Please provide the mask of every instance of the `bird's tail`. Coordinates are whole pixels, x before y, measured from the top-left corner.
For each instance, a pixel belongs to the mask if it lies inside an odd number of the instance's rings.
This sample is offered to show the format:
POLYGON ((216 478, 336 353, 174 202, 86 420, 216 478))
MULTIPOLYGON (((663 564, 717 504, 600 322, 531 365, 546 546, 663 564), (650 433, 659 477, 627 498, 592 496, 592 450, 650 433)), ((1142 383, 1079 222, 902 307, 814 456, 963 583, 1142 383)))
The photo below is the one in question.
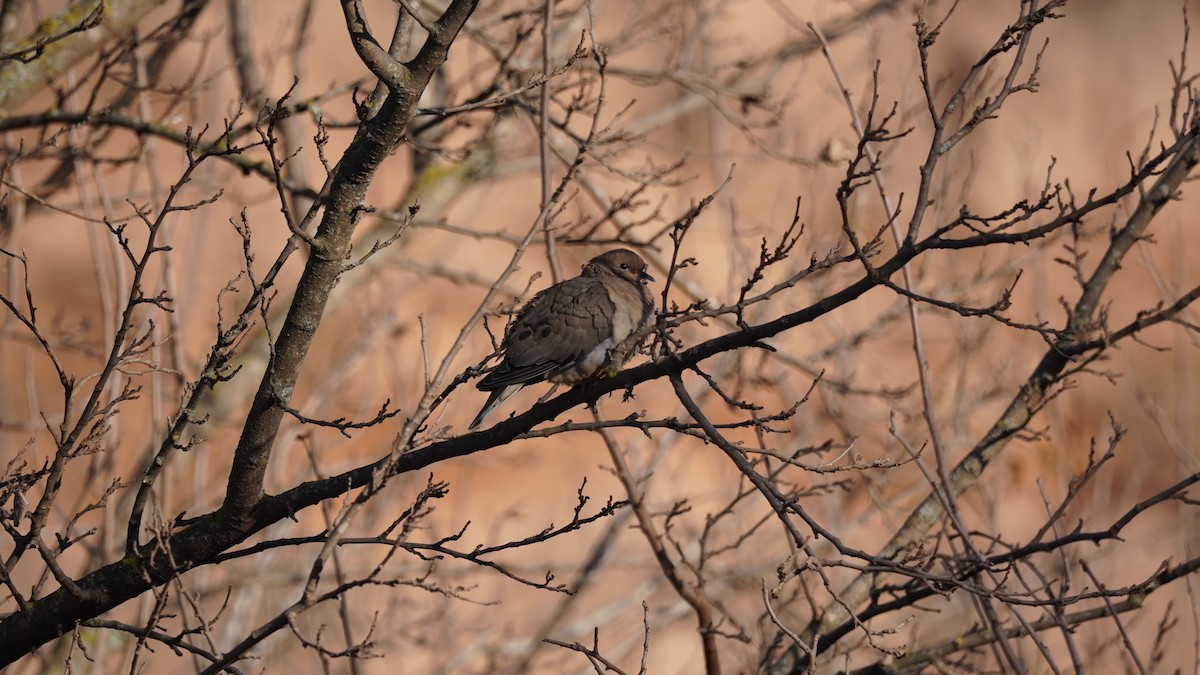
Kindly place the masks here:
POLYGON ((470 424, 468 429, 476 429, 492 411, 524 386, 523 384, 513 384, 497 390, 492 391, 485 405, 470 424))

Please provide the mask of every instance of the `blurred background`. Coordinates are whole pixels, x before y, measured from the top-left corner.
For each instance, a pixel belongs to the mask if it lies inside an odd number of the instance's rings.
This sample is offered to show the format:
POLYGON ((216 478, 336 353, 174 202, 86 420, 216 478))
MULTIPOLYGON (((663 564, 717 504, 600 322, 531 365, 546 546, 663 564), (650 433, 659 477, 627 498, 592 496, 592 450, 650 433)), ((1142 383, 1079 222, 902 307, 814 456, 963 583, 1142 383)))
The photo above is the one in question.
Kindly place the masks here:
MULTIPOLYGON (((598 119, 604 140, 568 184, 552 217, 563 276, 608 247, 636 245, 651 261, 660 291, 672 250, 667 227, 732 176, 686 234, 680 253, 697 261, 679 272, 671 303, 735 303, 765 239, 773 247, 796 214, 805 227, 792 258, 770 270, 764 288, 847 243, 835 195, 858 140, 830 61, 863 115, 877 74, 878 112, 895 111, 888 130, 908 135, 880 147, 882 176, 907 222, 931 134, 913 25, 920 10, 935 24, 951 7, 945 2, 604 0, 556 5, 551 62, 559 68, 580 45, 608 54, 598 119), (831 41, 831 60, 816 47, 809 21, 831 41)), ((44 330, 82 385, 102 366, 131 280, 128 262, 105 222, 124 223, 135 245, 145 235, 134 207, 157 213, 187 166, 178 141, 121 124, 17 123, 21 117, 123 104, 118 114, 214 139, 226 123, 251 124, 265 101, 303 106, 284 129, 288 179, 317 191, 357 129, 355 106, 376 86, 352 48, 336 2, 252 3, 189 3, 196 22, 181 34, 162 30, 181 12, 179 2, 145 3, 98 51, 4 107, 3 248, 28 258, 3 262, 3 296, 23 307, 26 280, 44 330)), ((421 206, 398 241, 344 277, 326 313, 291 405, 313 418, 370 419, 385 399, 410 412, 542 206, 535 88, 465 113, 422 114, 372 184, 354 256, 393 234, 410 204, 421 206)), ((359 589, 297 617, 298 630, 335 648, 370 637, 379 658, 355 661, 353 673, 593 673, 584 656, 540 641, 584 642, 636 673, 649 621, 648 673, 696 673, 704 669, 694 615, 669 585, 626 509, 562 536, 490 557, 526 579, 568 584, 574 596, 536 588, 470 562, 397 554, 384 575, 438 585, 359 589)), ((1039 31, 1037 92, 1020 92, 938 165, 927 228, 952 220, 962 207, 993 215, 1065 182, 1079 199, 1123 184, 1140 154, 1170 142, 1172 74, 1185 44, 1185 10, 1200 16, 1200 2, 1075 1, 1039 31)), ((968 528, 1005 542, 1026 542, 1113 434, 1113 419, 1128 430, 1111 459, 1071 503, 1060 528, 1105 529, 1127 509, 1200 468, 1196 310, 1157 326, 1077 374, 960 502, 968 528)), ((134 486, 223 325, 240 309, 248 290, 241 223, 250 234, 251 271, 260 279, 289 238, 276 186, 251 167, 210 159, 178 187, 182 203, 220 197, 203 207, 169 214, 160 236, 172 250, 151 266, 149 287, 173 296, 173 312, 139 316, 157 344, 124 374, 143 390, 110 421, 97 453, 75 459, 54 517, 59 528, 117 479, 134 486)), ((779 354, 750 350, 722 354, 703 365, 730 392, 775 412, 810 396, 765 442, 784 454, 830 443, 806 462, 831 466, 908 459, 889 425, 918 447, 928 440, 903 297, 879 290, 769 341, 779 354)), ((688 561, 711 553, 699 578, 724 615, 721 663, 727 672, 751 672, 776 629, 764 615, 763 593, 793 554, 766 506, 718 449, 686 434, 613 431, 651 511, 688 561)), ((600 437, 579 432, 525 440, 434 466, 432 477, 450 485, 409 538, 430 543, 457 533, 457 550, 501 544, 568 523, 582 493, 585 515, 626 494, 600 437)), ((1037 333, 927 307, 921 312, 937 425, 954 462, 993 425, 1048 346, 1037 333)), ((1021 272, 1006 317, 1059 329, 1079 293, 1064 233, 1028 245, 930 253, 912 267, 920 293, 972 306, 992 305, 1021 272)), ((240 373, 208 396, 194 447, 175 456, 158 481, 153 517, 163 522, 219 507, 234 445, 267 354, 261 323, 239 346, 240 373)), ((484 3, 421 103, 429 111, 520 89, 541 71, 541 6, 484 3)), ((218 652, 297 600, 318 546, 285 547, 189 572, 177 603, 202 607, 218 652)), ((877 552, 930 487, 912 463, 836 474, 791 471, 780 479, 809 492, 803 508, 851 547, 877 552)), ((62 389, 40 346, 8 312, 0 320, 0 462, 46 463, 63 409, 62 389)), ((1109 287, 1103 312, 1111 327, 1177 298, 1198 282, 1195 182, 1159 215, 1109 287)), ((1195 506, 1173 501, 1138 517, 1115 541, 1040 560, 1046 581, 1070 578, 1073 591, 1093 588, 1071 556, 1083 556, 1107 587, 1144 581, 1163 563, 1196 555, 1195 506)), ((268 472, 268 492, 347 470, 386 455, 405 415, 349 436, 285 420, 268 472)), ((1147 596, 1143 610, 1122 617, 1136 651, 1157 670, 1197 670, 1200 603, 1190 579, 1147 596)), ((934 91, 950 92, 1020 12, 1018 2, 961 1, 929 52, 934 91)), ((600 88, 594 60, 584 55, 554 79, 556 120, 548 174, 554 188, 588 127, 600 88)), ((978 619, 960 593, 873 620, 877 645, 915 649, 943 642, 978 619)), ((73 527, 97 533, 62 555, 63 567, 78 574, 120 558, 132 489, 121 489, 73 527)), ((244 671, 352 672, 347 660, 324 659, 286 631, 260 644, 244 671)), ((848 263, 823 272, 747 312, 750 323, 767 321, 832 294, 861 277, 861 267, 848 263)), ((492 335, 503 332, 501 309, 554 282, 545 246, 533 246, 487 307, 492 335)), ((350 536, 372 536, 412 504, 429 475, 399 475, 355 522, 350 536)), ((600 401, 604 416, 686 417, 667 380, 600 401)), ((1082 626, 1076 642, 1096 672, 1136 670, 1110 619, 1082 626)), ((81 638, 94 662, 75 657, 69 670, 118 673, 130 668, 132 636, 87 628, 81 638)), ((1135 203, 1137 193, 1077 225, 1086 272, 1135 203)), ((468 384, 457 388, 430 421, 439 435, 461 434, 486 397, 468 384)), ((337 500, 274 526, 254 541, 318 534, 341 505, 337 500)), ((886 220, 874 189, 863 189, 850 204, 855 231, 869 238, 886 220)), ((14 667, 14 673, 63 672, 73 642, 64 638, 14 667)), ((339 575, 362 576, 382 561, 378 547, 348 545, 338 552, 339 575)), ((494 349, 488 332, 477 326, 450 364, 452 375, 478 363, 494 349)), ((799 631, 813 612, 803 593, 791 587, 775 608, 781 621, 799 631)), ((883 656, 860 639, 848 641, 825 671, 867 665, 883 656)), ((139 659, 150 672, 204 667, 202 661, 159 647, 139 659)), ((303 265, 302 252, 287 260, 267 314, 276 322, 303 265)), ((10 41, 62 6, 33 1, 4 27, 10 41)), ((715 421, 742 418, 693 375, 685 379, 715 421)), ((363 3, 379 41, 386 45, 398 6, 375 0, 363 3)), ((675 334, 687 347, 732 329, 712 321, 686 324, 675 334)), ((546 390, 531 386, 494 413, 491 423, 528 409, 546 390)), ((139 625, 156 600, 149 594, 112 612, 113 618, 139 625)), ((1006 73, 995 66, 982 72, 972 109, 1006 73)), ((1015 643, 1033 672, 1051 672, 1029 641, 1015 643)), ((44 571, 30 558, 12 577, 29 585, 44 571)), ((1047 633, 1046 646, 1064 660, 1061 636, 1047 633)), ((830 568, 836 586, 854 577, 850 569, 830 568)), ((293 193, 289 205, 302 214, 312 201, 293 193)), ((1003 668, 980 651, 979 670, 1003 668)), ((248 163, 266 160, 258 147, 243 154, 248 163)), ((577 408, 559 419, 591 420, 577 408)), ((815 606, 829 596, 814 583, 815 606)))

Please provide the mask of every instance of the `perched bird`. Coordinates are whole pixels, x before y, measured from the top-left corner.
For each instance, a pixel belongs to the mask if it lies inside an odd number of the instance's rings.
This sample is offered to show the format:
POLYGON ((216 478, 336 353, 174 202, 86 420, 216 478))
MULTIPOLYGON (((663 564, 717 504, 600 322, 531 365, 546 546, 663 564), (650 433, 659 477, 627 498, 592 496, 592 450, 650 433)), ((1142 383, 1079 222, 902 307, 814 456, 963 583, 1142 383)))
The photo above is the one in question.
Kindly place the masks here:
POLYGON ((506 333, 502 346, 504 360, 476 385, 479 390, 491 392, 486 404, 470 425, 470 429, 477 427, 492 410, 526 385, 548 380, 553 383, 573 385, 605 372, 614 374, 632 355, 637 345, 635 333, 650 322, 654 312, 654 303, 647 283, 654 280, 647 272, 644 260, 635 252, 625 249, 615 249, 597 256, 584 265, 580 275, 550 287, 534 296, 523 308, 506 333))

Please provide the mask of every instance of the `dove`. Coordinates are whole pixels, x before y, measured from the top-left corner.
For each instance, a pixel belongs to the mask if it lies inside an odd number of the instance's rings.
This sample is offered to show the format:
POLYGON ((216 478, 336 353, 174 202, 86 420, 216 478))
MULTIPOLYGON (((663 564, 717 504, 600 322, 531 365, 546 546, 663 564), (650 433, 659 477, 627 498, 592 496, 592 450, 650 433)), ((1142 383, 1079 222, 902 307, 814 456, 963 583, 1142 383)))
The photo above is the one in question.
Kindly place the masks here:
POLYGON ((499 405, 526 385, 543 381, 573 385, 606 372, 611 376, 631 357, 636 347, 636 333, 650 322, 654 314, 654 303, 647 283, 655 279, 646 271, 646 262, 636 253, 626 249, 615 249, 597 256, 584 265, 580 275, 550 287, 535 295, 521 310, 502 341, 503 360, 476 385, 479 390, 491 392, 487 402, 468 428, 473 430, 499 405))

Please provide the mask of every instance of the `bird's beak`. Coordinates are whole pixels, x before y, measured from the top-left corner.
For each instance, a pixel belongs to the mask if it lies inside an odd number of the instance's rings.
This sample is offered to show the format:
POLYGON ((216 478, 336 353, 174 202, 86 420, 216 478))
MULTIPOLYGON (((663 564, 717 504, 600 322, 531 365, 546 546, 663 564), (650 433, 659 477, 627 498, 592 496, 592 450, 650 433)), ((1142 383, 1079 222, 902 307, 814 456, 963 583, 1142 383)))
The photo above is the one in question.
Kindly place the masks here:
POLYGON ((654 277, 649 274, 644 268, 638 275, 639 281, 644 284, 655 281, 654 277))

